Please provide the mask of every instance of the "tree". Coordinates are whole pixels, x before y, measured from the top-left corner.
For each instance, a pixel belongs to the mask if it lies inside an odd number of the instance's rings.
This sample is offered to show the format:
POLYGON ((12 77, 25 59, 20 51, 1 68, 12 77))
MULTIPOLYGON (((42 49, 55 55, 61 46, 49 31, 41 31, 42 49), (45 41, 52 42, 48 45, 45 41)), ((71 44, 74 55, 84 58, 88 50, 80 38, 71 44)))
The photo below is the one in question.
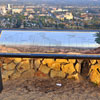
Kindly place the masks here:
POLYGON ((99 44, 100 44, 100 32, 98 32, 97 34, 96 32, 96 37, 95 41, 99 44))

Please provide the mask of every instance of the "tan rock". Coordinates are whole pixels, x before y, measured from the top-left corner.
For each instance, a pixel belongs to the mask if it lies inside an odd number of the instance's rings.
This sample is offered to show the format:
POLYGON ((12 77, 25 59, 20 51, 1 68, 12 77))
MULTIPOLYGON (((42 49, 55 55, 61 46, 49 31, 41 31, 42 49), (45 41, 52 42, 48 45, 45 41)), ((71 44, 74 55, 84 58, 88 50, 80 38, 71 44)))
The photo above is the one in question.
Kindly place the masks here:
POLYGON ((34 77, 34 75, 35 71, 32 69, 31 69, 27 71, 22 74, 22 78, 30 78, 34 77))
POLYGON ((2 74, 2 78, 4 82, 8 80, 9 80, 9 79, 12 75, 14 73, 14 69, 13 71, 3 71, 2 74))
POLYGON ((67 60, 71 63, 75 63, 76 61, 76 59, 69 59, 67 60))
POLYGON ((80 82, 84 80, 83 79, 82 76, 78 73, 77 73, 73 75, 70 75, 66 78, 70 79, 74 79, 78 81, 76 82, 80 82))
POLYGON ((42 64, 39 69, 39 70, 45 74, 48 74, 50 70, 50 68, 45 65, 42 64))
POLYGON ((100 64, 100 60, 97 60, 98 64, 100 64))
POLYGON ((70 64, 62 65, 62 67, 61 67, 63 72, 70 74, 69 75, 73 73, 74 71, 75 73, 75 69, 73 64, 71 62, 70 64))
POLYGON ((20 63, 22 60, 22 58, 15 58, 14 61, 16 64, 20 63))
POLYGON ((90 61, 92 65, 96 64, 96 60, 90 60, 90 61))
POLYGON ((94 64, 96 65, 92 65, 89 71, 89 77, 91 81, 92 82, 96 84, 99 84, 100 86, 100 64, 94 64))
POLYGON ((46 74, 45 74, 39 70, 36 72, 35 72, 34 76, 37 77, 42 78, 46 78, 46 79, 50 77, 46 74))
POLYGON ((56 62, 61 63, 68 63, 70 62, 66 59, 56 59, 56 62))
POLYGON ((14 59, 5 58, 4 61, 4 63, 8 64, 14 61, 14 59))
POLYGON ((96 84, 100 85, 100 74, 97 70, 93 70, 93 72, 92 70, 89 77, 91 81, 92 82, 96 84))
POLYGON ((0 60, 0 66, 1 68, 3 64, 0 60))
POLYGON ((29 60, 32 58, 21 58, 21 61, 26 61, 24 62, 29 63, 29 60))
POLYGON ((39 68, 41 63, 41 59, 36 59, 34 62, 34 67, 35 71, 39 68))
POLYGON ((57 78, 55 77, 64 78, 66 77, 66 74, 64 72, 60 71, 51 70, 50 75, 51 78, 57 78))
POLYGON ((42 63, 44 64, 48 64, 48 66, 51 66, 53 62, 54 63, 55 62, 54 59, 44 59, 42 63))
POLYGON ((17 68, 18 72, 23 73, 25 71, 29 70, 30 68, 30 64, 29 63, 21 62, 21 63, 17 65, 17 68))
POLYGON ((60 71, 60 63, 54 62, 56 63, 54 63, 49 67, 52 69, 57 70, 55 71, 60 71))
POLYGON ((92 70, 96 70, 99 69, 100 71, 100 64, 94 64, 96 65, 91 65, 91 67, 89 71, 90 73, 92 70))
POLYGON ((21 75, 19 72, 17 72, 15 73, 11 76, 11 79, 16 79, 22 76, 21 75))
POLYGON ((9 64, 4 63, 6 64, 3 64, 3 68, 6 70, 14 70, 16 66, 13 62, 9 64))
POLYGON ((75 66, 76 71, 79 73, 81 72, 81 64, 79 63, 78 62, 75 66))

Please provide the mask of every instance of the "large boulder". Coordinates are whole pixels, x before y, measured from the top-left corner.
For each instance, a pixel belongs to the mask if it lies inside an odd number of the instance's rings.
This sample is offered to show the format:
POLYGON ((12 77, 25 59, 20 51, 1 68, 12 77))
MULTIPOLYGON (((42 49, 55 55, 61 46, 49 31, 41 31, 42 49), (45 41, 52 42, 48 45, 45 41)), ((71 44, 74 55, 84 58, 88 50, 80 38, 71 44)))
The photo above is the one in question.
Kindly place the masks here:
POLYGON ((66 77, 66 73, 65 73, 61 71, 59 71, 51 70, 50 75, 51 78, 58 78, 56 77, 61 78, 65 78, 66 77))
POLYGON ((91 81, 92 82, 100 85, 100 64, 95 64, 97 65, 92 65, 89 71, 89 77, 91 81))
POLYGON ((42 63, 44 64, 48 64, 46 65, 50 66, 55 62, 54 59, 44 59, 42 63))
POLYGON ((29 78, 33 78, 35 73, 36 72, 32 69, 28 69, 30 70, 24 72, 21 77, 23 78, 27 78, 25 79, 29 78))
POLYGON ((24 60, 23 62, 20 62, 16 67, 18 72, 22 73, 30 69, 30 66, 29 61, 27 64, 24 60))
POLYGON ((70 75, 71 74, 76 71, 75 70, 73 63, 68 63, 70 64, 62 65, 61 69, 62 67, 62 72, 64 72, 70 75))
POLYGON ((59 67, 61 66, 60 63, 56 62, 55 63, 51 63, 53 64, 49 67, 54 70, 60 71, 61 68, 59 67))
POLYGON ((90 74, 90 81, 96 84, 100 85, 100 72, 96 71, 98 70, 93 70, 90 74))
POLYGON ((41 64, 39 70, 45 74, 49 74, 50 70, 50 68, 45 65, 41 64))

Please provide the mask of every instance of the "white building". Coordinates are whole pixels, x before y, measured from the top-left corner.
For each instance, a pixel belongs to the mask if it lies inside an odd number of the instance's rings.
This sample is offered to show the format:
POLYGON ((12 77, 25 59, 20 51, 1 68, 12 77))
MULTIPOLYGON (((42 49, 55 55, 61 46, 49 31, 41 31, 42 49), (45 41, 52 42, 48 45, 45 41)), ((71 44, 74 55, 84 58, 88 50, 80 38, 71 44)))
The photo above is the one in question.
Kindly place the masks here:
POLYGON ((7 14, 6 6, 0 6, 0 14, 5 15, 7 14))
POLYGON ((7 6, 7 10, 11 10, 12 8, 11 9, 11 4, 8 4, 7 6))
POLYGON ((17 9, 12 9, 12 14, 19 13, 20 13, 24 10, 23 9, 19 9, 15 8, 17 9))

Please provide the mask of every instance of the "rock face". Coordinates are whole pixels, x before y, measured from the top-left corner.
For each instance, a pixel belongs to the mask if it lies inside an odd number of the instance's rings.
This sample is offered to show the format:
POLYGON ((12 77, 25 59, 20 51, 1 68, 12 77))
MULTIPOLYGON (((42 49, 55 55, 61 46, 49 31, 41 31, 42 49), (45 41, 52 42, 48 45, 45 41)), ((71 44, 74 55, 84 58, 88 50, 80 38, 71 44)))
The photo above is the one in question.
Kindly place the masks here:
POLYGON ((100 86, 100 64, 96 63, 98 64, 92 65, 91 66, 89 74, 91 82, 96 83, 94 84, 99 84, 100 86))
POLYGON ((79 81, 83 80, 82 79, 82 77, 89 77, 90 81, 97 84, 100 84, 100 60, 92 60, 76 59, 46 59, 40 58, 42 59, 25 58, 2 58, 1 56, 0 61, 0 67, 2 67, 2 73, 3 81, 6 81, 10 79, 15 79, 19 77, 24 77, 22 78, 29 77, 34 77, 36 76, 44 78, 49 78, 47 77, 56 78, 73 78, 79 81), (85 73, 84 75, 82 74, 85 73))

